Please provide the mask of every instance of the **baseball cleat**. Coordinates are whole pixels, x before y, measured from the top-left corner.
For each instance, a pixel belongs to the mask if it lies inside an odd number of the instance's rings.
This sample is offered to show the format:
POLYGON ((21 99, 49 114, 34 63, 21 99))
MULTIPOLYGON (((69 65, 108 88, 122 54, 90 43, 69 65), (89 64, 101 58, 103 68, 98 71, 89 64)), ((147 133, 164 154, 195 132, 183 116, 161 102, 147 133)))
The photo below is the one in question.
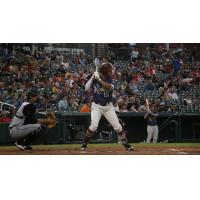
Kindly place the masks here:
POLYGON ((26 145, 24 146, 25 150, 32 150, 32 147, 30 145, 26 145))
POLYGON ((124 148, 125 146, 126 151, 134 151, 135 150, 134 147, 133 148, 130 144, 126 143, 123 143, 124 148))
POLYGON ((32 147, 29 145, 25 145, 21 143, 20 144, 17 140, 15 143, 15 146, 21 150, 25 151, 26 150, 32 150, 32 147))
POLYGON ((16 141, 15 144, 15 146, 21 150, 25 151, 25 146, 20 144, 16 141))
POLYGON ((135 148, 133 147, 131 147, 125 150, 129 151, 135 151, 135 148))
POLYGON ((15 146, 21 150, 25 151, 26 150, 24 145, 20 144, 17 140, 15 143, 15 146))
POLYGON ((87 144, 83 143, 81 147, 81 151, 87 151, 87 144))

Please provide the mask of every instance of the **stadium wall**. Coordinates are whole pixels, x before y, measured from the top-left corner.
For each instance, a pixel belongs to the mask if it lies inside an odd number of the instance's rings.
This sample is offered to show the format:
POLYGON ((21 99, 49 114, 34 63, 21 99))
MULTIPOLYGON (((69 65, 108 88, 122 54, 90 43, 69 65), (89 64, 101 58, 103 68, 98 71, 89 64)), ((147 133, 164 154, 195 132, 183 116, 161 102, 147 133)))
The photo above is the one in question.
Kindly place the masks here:
MULTIPOLYGON (((158 119, 159 131, 159 142, 182 142, 189 141, 196 142, 200 141, 200 114, 184 113, 179 114, 175 114, 161 113, 158 119)), ((83 136, 85 131, 89 125, 90 121, 90 113, 57 113, 57 126, 54 128, 49 130, 49 133, 39 138, 36 142, 36 144, 58 144, 73 143, 77 143, 81 142, 83 136), (76 134, 72 133, 76 132, 76 134)), ((145 142, 147 134, 146 131, 146 122, 143 117, 145 115, 142 113, 121 113, 117 116, 119 116, 125 124, 125 128, 128 132, 128 138, 130 142, 145 142)), ((8 145, 13 143, 13 142, 9 135, 8 124, 6 123, 0 123, 0 145, 8 145)), ((100 142, 117 142, 116 135, 113 130, 109 127, 107 122, 104 120, 100 122, 100 128, 98 129, 98 133, 104 131, 111 132, 115 134, 112 138, 112 141, 104 140, 100 142)), ((92 141, 95 142, 99 142, 99 134, 96 134, 92 141)))

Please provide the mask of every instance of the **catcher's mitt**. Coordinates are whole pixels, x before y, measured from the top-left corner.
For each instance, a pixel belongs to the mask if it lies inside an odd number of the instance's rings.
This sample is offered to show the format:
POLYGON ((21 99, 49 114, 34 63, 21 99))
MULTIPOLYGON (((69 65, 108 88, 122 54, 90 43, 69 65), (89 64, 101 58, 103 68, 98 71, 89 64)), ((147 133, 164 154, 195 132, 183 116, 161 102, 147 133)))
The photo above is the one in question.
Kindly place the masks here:
POLYGON ((56 118, 53 112, 49 112, 48 114, 47 112, 47 118, 46 119, 50 122, 47 127, 50 128, 54 128, 56 125, 56 118))

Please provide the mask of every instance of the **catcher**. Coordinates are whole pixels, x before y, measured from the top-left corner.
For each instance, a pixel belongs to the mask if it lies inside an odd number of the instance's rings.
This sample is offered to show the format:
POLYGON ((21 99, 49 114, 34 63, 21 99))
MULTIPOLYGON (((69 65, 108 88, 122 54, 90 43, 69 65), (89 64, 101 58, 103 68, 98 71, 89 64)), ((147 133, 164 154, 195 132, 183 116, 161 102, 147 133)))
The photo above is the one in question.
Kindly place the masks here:
POLYGON ((54 114, 52 113, 48 114, 46 119, 37 119, 36 114, 36 108, 34 104, 38 97, 38 91, 35 89, 30 89, 27 94, 27 102, 25 102, 21 105, 16 114, 13 118, 9 126, 10 135, 13 140, 15 140, 15 146, 22 150, 32 150, 32 148, 30 145, 36 137, 47 132, 47 128, 51 128, 55 127, 56 123, 54 114))

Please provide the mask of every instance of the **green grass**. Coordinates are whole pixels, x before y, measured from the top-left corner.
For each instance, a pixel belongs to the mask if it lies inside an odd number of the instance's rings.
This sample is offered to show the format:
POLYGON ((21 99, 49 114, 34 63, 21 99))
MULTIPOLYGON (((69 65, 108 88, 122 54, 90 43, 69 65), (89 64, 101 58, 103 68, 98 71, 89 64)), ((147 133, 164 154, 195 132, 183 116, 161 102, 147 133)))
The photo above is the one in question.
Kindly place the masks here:
MULTIPOLYGON (((132 143, 133 146, 137 148, 138 147, 142 148, 143 147, 163 147, 189 147, 200 148, 200 143, 159 143, 155 144, 137 143, 132 143)), ((35 145, 34 147, 38 148, 42 148, 47 149, 47 148, 54 149, 73 148, 80 148, 81 145, 79 144, 58 144, 54 145, 35 145)), ((116 147, 121 145, 119 144, 111 144, 107 143, 105 144, 89 144, 90 147, 116 147)), ((14 146, 0 146, 0 150, 3 149, 8 149, 12 150, 17 148, 13 145, 14 146)))

